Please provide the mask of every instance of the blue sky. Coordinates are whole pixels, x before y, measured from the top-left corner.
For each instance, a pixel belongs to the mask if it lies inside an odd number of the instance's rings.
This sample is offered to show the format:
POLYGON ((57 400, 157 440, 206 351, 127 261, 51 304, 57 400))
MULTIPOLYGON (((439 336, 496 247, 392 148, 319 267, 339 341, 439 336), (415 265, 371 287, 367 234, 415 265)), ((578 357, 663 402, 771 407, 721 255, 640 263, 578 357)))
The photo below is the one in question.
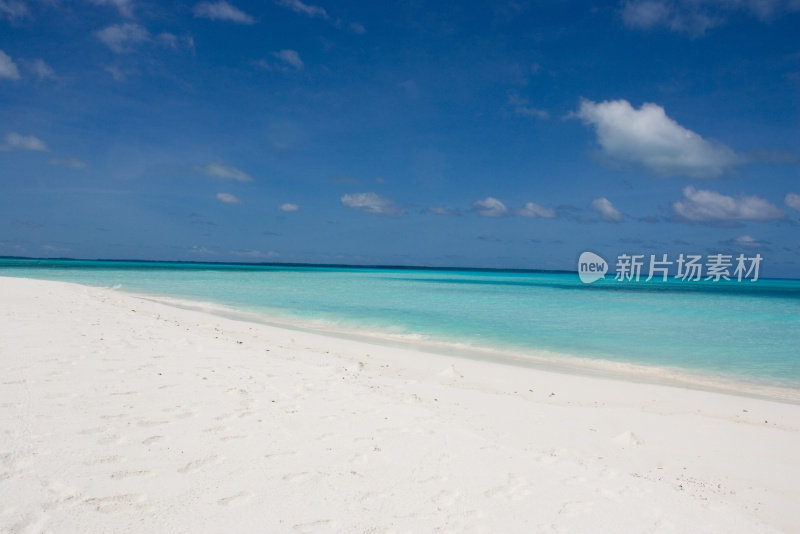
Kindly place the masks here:
POLYGON ((617 254, 739 253, 763 255, 762 275, 800 277, 800 4, 797 0, 694 0, 607 2, 337 2, 317 0, 158 2, 130 0, 0 0, 0 255, 210 261, 251 261, 574 269, 579 253, 591 249, 612 260, 617 254))

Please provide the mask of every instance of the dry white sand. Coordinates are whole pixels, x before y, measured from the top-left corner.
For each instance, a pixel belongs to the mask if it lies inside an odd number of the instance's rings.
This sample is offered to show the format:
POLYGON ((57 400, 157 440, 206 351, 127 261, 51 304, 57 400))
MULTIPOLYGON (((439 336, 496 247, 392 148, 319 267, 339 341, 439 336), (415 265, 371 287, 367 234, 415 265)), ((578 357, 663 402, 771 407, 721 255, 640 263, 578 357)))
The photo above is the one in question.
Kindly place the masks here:
POLYGON ((393 348, 231 320, 118 292, 63 283, 0 278, 0 532, 703 532, 800 532, 800 406, 708 392, 557 373, 393 348))

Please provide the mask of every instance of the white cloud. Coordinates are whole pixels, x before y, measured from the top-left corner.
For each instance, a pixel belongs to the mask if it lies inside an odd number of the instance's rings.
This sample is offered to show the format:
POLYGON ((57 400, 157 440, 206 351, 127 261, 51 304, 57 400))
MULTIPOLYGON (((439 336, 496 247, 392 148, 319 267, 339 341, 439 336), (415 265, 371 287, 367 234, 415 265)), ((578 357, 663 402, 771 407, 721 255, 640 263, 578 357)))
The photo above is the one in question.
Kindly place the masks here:
POLYGON ((23 18, 29 14, 27 7, 24 2, 17 0, 0 0, 0 18, 6 18, 12 21, 23 18))
POLYGON ((56 78, 55 72, 43 59, 37 59, 29 63, 28 67, 33 74, 40 80, 48 79, 52 79, 56 78))
MULTIPOLYGON (((113 52, 119 54, 126 54, 134 52, 138 46, 145 44, 156 45, 175 50, 181 45, 194 52, 194 39, 189 35, 180 37, 168 32, 163 32, 156 35, 151 34, 147 29, 136 23, 124 23, 109 26, 95 32, 95 36, 113 52)), ((125 76, 118 76, 106 66, 107 71, 111 72, 116 81, 121 81, 125 76)))
POLYGON ((593 126, 597 136, 597 140, 605 155, 619 162, 636 164, 662 175, 682 175, 697 178, 719 177, 729 168, 740 162, 740 158, 727 146, 703 139, 700 135, 683 127, 666 115, 664 108, 652 103, 645 103, 637 111, 627 100, 606 101, 598 103, 582 99, 579 111, 575 115, 583 120, 585 124, 593 126))
POLYGON ((518 214, 525 217, 555 218, 557 213, 553 210, 539 205, 533 202, 527 202, 522 209, 518 210, 518 214))
POLYGON ((626 2, 622 11, 622 18, 626 25, 633 28, 646 29, 669 22, 670 14, 670 9, 663 1, 638 1, 626 2))
POLYGON ((623 216, 606 197, 601 197, 596 199, 591 202, 590 207, 601 214, 603 220, 610 222, 620 222, 623 220, 623 216))
POLYGON ((134 17, 133 12, 133 0, 90 0, 90 2, 96 5, 100 5, 116 7, 118 11, 122 16, 130 18, 134 17))
POLYGON ((48 149, 45 143, 33 135, 24 136, 16 132, 10 132, 5 135, 4 142, 0 147, 0 150, 22 150, 43 151, 47 151, 48 149))
POLYGON ((674 31, 688 34, 695 37, 703 35, 709 29, 724 24, 729 16, 739 12, 747 13, 763 21, 769 21, 783 14, 800 11, 800 3, 796 0, 629 0, 624 3, 621 13, 624 23, 630 28, 646 30, 657 27, 664 27, 674 31))
POLYGON ((290 212, 294 212, 299 210, 299 206, 297 204, 289 203, 285 203, 278 206, 279 211, 290 212))
POLYGON ((449 216, 453 216, 457 214, 454 210, 448 209, 443 207, 435 206, 429 206, 427 209, 428 212, 440 215, 449 216))
POLYGON ((20 77, 19 71, 17 66, 10 57, 2 50, 0 50, 0 78, 5 78, 15 80, 19 79, 20 77))
POLYGON ((767 243, 758 240, 748 235, 742 235, 730 241, 729 244, 740 247, 756 248, 760 248, 764 247, 767 243))
POLYGON ((212 255, 216 254, 216 252, 203 246, 193 245, 188 251, 189 253, 194 254, 208 255, 212 255))
POLYGON ((229 254, 236 256, 243 257, 259 259, 269 259, 277 257, 281 255, 277 252, 270 250, 265 252, 263 251, 252 249, 248 249, 244 250, 230 250, 229 254))
POLYGON ((174 49, 178 49, 178 37, 171 33, 167 32, 163 32, 155 36, 155 40, 160 44, 168 48, 174 49))
POLYGON ((274 52, 273 55, 280 60, 298 70, 303 69, 304 64, 299 55, 297 51, 293 50, 286 49, 278 52, 274 52))
POLYGON ((234 195, 229 193, 220 192, 216 194, 216 198, 220 201, 224 203, 233 204, 238 204, 242 201, 234 195))
POLYGON ((197 167, 198 170, 212 176, 223 179, 229 179, 244 182, 248 182, 254 180, 246 172, 234 167, 212 162, 202 166, 197 167))
POLYGON ((213 20, 220 20, 233 22, 241 24, 255 24, 255 19, 251 16, 225 1, 220 1, 216 2, 203 2, 195 5, 193 11, 195 17, 207 18, 213 20))
POLYGON ((393 200, 371 192, 364 193, 346 194, 339 199, 343 205, 349 208, 361 210, 371 213, 381 215, 401 215, 403 211, 396 208, 393 200))
POLYGON ((288 8, 295 12, 311 17, 319 16, 326 19, 328 18, 328 14, 324 8, 314 5, 306 4, 300 0, 276 0, 277 4, 288 8))
POLYGON ((86 169, 87 165, 84 161, 76 158, 53 158, 48 161, 48 164, 53 165, 57 165, 66 167, 71 169, 78 170, 86 169))
POLYGON ((515 114, 522 116, 538 118, 539 119, 549 119, 549 113, 545 110, 544 110, 530 106, 528 99, 522 98, 515 94, 511 94, 509 97, 509 104, 512 108, 515 114))
POLYGON ((132 23, 125 23, 123 24, 113 25, 95 32, 96 37, 114 52, 120 54, 133 52, 135 47, 140 44, 151 41, 151 37, 148 31, 140 25, 132 23))
POLYGON ((473 209, 480 215, 486 217, 501 217, 507 214, 508 210, 506 206, 502 202, 495 198, 491 197, 488 197, 484 199, 475 201, 473 204, 473 209))
POLYGON ((775 206, 766 200, 755 196, 743 196, 736 198, 707 190, 696 190, 693 186, 688 186, 683 189, 683 199, 673 203, 672 207, 674 212, 685 219, 693 221, 717 221, 746 220, 761 221, 784 218, 785 214, 775 206))
POLYGON ((788 193, 785 197, 784 201, 787 206, 795 210, 800 211, 800 195, 793 193, 788 193))
POLYGON ((118 66, 112 65, 107 66, 103 69, 110 74, 114 80, 118 82, 122 82, 126 80, 128 75, 133 73, 122 71, 118 66))

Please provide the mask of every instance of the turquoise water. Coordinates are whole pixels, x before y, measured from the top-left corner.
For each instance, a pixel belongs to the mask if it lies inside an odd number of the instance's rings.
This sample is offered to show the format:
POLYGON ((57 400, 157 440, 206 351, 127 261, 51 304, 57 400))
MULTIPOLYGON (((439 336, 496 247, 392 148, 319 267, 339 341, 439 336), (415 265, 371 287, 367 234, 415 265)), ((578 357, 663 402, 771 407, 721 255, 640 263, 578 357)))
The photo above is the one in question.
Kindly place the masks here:
POLYGON ((0 275, 67 281, 221 303, 241 311, 308 326, 356 332, 375 332, 413 340, 464 344, 524 354, 548 351, 563 359, 584 358, 661 367, 702 375, 800 389, 800 280, 759 280, 755 282, 616 282, 610 279, 584 286, 575 273, 464 270, 266 266, 256 265, 0 259, 0 275))

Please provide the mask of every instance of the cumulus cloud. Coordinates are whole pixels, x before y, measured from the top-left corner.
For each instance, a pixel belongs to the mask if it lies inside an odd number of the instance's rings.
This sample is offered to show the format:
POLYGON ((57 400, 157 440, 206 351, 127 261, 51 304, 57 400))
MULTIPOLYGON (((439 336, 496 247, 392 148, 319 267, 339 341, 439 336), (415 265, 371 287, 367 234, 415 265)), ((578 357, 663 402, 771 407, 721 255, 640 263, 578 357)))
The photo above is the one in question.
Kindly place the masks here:
POLYGON ((133 0, 90 0, 90 2, 96 5, 100 5, 109 6, 115 7, 122 16, 130 18, 133 17, 133 0))
POLYGON ((600 197, 591 201, 590 207, 594 210, 601 214, 603 220, 609 222, 620 222, 624 219, 622 213, 618 211, 608 199, 604 197, 600 197))
POLYGON ((24 2, 17 0, 0 0, 0 18, 6 18, 12 22, 25 17, 29 14, 26 4, 24 2))
POLYGON ((788 193, 785 197, 784 201, 787 206, 795 210, 800 211, 800 195, 793 193, 788 193))
POLYGON ((255 23, 255 19, 251 16, 225 1, 219 1, 217 2, 202 2, 195 5, 193 11, 195 17, 206 18, 213 20, 217 20, 228 21, 236 23, 249 25, 255 23))
POLYGON ((297 51, 293 50, 286 49, 278 52, 274 52, 273 55, 284 63, 298 70, 300 70, 305 66, 299 55, 297 51))
POLYGON ((43 59, 37 59, 29 63, 28 67, 33 74, 40 80, 48 79, 52 79, 56 78, 55 72, 43 59))
POLYGON ((52 165, 63 166, 75 170, 81 170, 86 168, 87 164, 83 161, 79 159, 75 158, 53 158, 48 161, 48 164, 52 165))
POLYGON ((234 195, 229 193, 220 192, 216 194, 216 198, 220 201, 224 203, 233 204, 238 204, 242 201, 234 195))
POLYGON ((17 66, 11 58, 2 50, 0 50, 0 78, 5 78, 13 80, 16 80, 20 78, 19 70, 17 66))
POLYGON ((644 30, 660 27, 697 37, 705 34, 707 30, 725 23, 729 16, 741 12, 754 16, 762 21, 769 21, 784 14, 800 11, 800 3, 796 0, 706 0, 702 1, 692 0, 627 0, 621 10, 622 21, 630 28, 644 30))
POLYGON ((234 180, 242 182, 248 182, 254 180, 247 173, 235 167, 234 167, 212 162, 202 166, 197 167, 197 169, 204 173, 218 178, 234 180))
POLYGON ((473 208, 480 216, 487 217, 500 217, 504 216, 508 213, 508 209, 502 202, 495 198, 491 197, 488 197, 484 199, 475 201, 473 204, 473 208))
POLYGON ((597 141, 605 155, 618 162, 640 165, 658 174, 665 175, 680 175, 698 178, 711 178, 720 176, 729 168, 740 162, 740 158, 727 146, 704 139, 698 134, 685 128, 666 115, 664 108, 652 103, 645 103, 637 110, 626 100, 605 101, 598 103, 583 99, 575 115, 594 128, 597 136, 597 141))
POLYGON ((526 217, 556 218, 556 212, 553 210, 539 205, 533 202, 527 202, 518 212, 519 215, 526 217))
POLYGON ((278 210, 285 212, 294 212, 299 210, 299 206, 297 204, 291 203, 285 203, 278 206, 278 210))
POLYGON ((276 0, 276 4, 286 7, 297 13, 312 17, 316 17, 318 16, 326 19, 329 18, 325 9, 321 7, 309 4, 306 4, 300 0, 276 0))
POLYGON ((373 192, 362 193, 346 194, 340 198, 340 202, 345 206, 352 209, 356 209, 379 215, 400 215, 404 212, 395 207, 394 201, 386 197, 384 197, 373 192))
POLYGON ((783 218, 785 214, 775 206, 766 200, 755 196, 743 196, 736 198, 708 190, 696 190, 693 186, 688 186, 683 189, 683 199, 672 203, 672 210, 682 218, 692 221, 725 221, 742 220, 763 221, 783 218))
POLYGON ((150 41, 151 38, 149 32, 143 27, 134 23, 125 23, 110 26, 96 32, 95 34, 99 40, 114 52, 120 54, 133 52, 137 45, 150 41))
POLYGON ((4 142, 0 147, 0 150, 21 150, 44 151, 49 150, 43 141, 32 135, 22 135, 16 132, 10 132, 5 135, 4 142))

